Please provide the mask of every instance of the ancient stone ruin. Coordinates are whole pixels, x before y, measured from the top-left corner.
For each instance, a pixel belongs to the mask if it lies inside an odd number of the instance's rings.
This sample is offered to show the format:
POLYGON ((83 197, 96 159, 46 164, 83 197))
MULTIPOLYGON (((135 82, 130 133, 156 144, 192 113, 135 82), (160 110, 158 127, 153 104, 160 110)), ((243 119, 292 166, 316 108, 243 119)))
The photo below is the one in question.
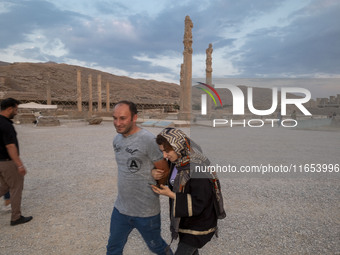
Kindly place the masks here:
POLYGON ((179 119, 184 120, 191 120, 191 91, 192 83, 191 85, 192 75, 192 55, 193 51, 192 46, 193 41, 192 38, 192 32, 193 24, 189 16, 186 16, 185 21, 185 28, 183 44, 184 44, 183 59, 183 74, 181 77, 182 80, 180 94, 181 92, 181 101, 180 106, 181 106, 179 115, 179 119))

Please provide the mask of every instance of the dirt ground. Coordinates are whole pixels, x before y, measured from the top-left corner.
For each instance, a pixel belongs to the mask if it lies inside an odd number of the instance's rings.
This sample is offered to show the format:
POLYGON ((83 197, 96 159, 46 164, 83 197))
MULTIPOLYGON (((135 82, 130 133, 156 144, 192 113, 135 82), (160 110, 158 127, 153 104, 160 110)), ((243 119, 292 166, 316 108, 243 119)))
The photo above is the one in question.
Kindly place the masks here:
MULTIPOLYGON (((9 225, 10 213, 0 212, 0 255, 44 255, 48 254, 67 255, 71 254, 94 255, 105 254, 109 230, 110 218, 117 191, 116 185, 117 169, 111 142, 116 133, 111 123, 105 122, 97 126, 90 126, 82 122, 65 123, 58 127, 34 127, 28 124, 16 126, 23 160, 28 170, 25 183, 22 205, 22 213, 26 216, 32 215, 34 219, 29 223, 13 227, 9 225)), ((339 172, 326 173, 257 173, 225 172, 219 173, 222 186, 227 217, 219 222, 220 235, 205 246, 199 253, 220 255, 231 254, 251 255, 258 254, 340 254, 340 201, 339 172)), ((232 165, 238 170, 243 166, 293 165, 320 163, 332 165, 339 164, 340 132, 335 132, 295 130, 276 128, 253 129, 249 128, 220 128, 211 132, 202 127, 192 129, 182 128, 183 132, 190 133, 204 149, 215 165, 225 166, 232 165)), ((124 251, 124 255, 150 254, 139 233, 133 230, 124 251)), ((162 212, 162 234, 165 240, 169 242, 170 238, 167 200, 164 196, 161 200, 162 212)), ((146 128, 156 135, 162 128, 146 128)), ((176 249, 176 241, 171 248, 176 249)))

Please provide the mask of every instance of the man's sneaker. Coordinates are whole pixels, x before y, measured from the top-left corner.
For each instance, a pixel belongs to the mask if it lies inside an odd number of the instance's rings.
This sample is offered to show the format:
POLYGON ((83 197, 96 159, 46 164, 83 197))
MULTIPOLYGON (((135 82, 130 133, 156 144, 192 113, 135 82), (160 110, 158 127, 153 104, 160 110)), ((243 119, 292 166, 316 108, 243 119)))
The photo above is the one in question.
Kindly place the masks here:
POLYGON ((32 220, 34 218, 31 216, 27 217, 21 216, 20 217, 18 220, 12 221, 10 223, 11 226, 13 226, 26 223, 32 220))

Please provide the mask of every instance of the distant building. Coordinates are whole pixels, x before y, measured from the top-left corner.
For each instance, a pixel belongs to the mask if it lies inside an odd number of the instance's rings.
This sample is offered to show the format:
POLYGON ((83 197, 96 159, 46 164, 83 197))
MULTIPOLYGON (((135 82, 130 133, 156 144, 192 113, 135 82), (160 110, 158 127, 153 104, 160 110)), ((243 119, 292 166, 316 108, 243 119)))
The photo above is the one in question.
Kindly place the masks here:
POLYGON ((316 103, 317 107, 322 108, 330 107, 334 107, 339 108, 340 106, 340 94, 337 94, 337 96, 331 96, 328 98, 318 98, 316 99, 316 103))

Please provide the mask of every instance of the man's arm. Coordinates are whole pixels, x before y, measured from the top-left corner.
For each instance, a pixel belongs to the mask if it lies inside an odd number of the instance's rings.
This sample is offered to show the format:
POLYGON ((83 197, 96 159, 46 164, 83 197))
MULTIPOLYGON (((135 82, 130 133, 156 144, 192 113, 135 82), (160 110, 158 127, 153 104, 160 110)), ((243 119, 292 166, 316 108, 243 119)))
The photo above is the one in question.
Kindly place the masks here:
POLYGON ((26 174, 26 170, 19 156, 18 151, 18 150, 15 144, 9 144, 5 146, 7 147, 6 148, 10 157, 16 166, 17 166, 18 170, 19 173, 24 176, 26 174))
POLYGON ((163 172, 163 177, 161 179, 157 180, 158 184, 165 184, 167 183, 167 179, 169 174, 169 167, 167 161, 165 159, 161 159, 161 160, 154 162, 155 169, 157 169, 157 172, 161 172, 158 170, 162 170, 163 172))

